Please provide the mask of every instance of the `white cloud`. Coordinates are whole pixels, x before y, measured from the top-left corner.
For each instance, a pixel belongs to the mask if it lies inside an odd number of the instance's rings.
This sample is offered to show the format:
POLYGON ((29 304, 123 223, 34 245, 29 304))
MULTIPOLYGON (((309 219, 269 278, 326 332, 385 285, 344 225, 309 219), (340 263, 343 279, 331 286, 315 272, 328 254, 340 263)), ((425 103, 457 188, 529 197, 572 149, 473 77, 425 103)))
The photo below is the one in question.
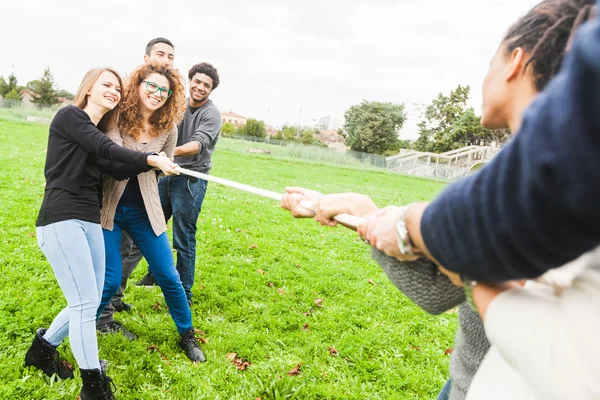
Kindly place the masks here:
POLYGON ((281 1, 255 0, 243 1, 226 0, 207 4, 185 0, 136 2, 112 0, 97 2, 24 0, 3 5, 4 17, 0 32, 3 41, 0 59, 0 75, 6 76, 13 70, 22 84, 39 77, 45 66, 50 66, 60 87, 74 92, 86 71, 97 66, 111 66, 124 73, 141 63, 145 44, 155 36, 165 36, 176 45, 176 66, 184 73, 195 62, 208 61, 217 67, 221 76, 221 85, 213 94, 214 101, 222 109, 261 119, 274 126, 287 122, 309 124, 325 115, 332 115, 342 122, 344 110, 364 99, 405 103, 409 112, 409 122, 401 133, 402 137, 415 136, 417 117, 413 104, 428 102, 441 91, 446 92, 460 84, 472 86, 472 106, 480 108, 480 88, 488 63, 508 26, 536 2, 529 0, 484 1, 472 0, 423 2, 415 0, 331 0, 281 1))

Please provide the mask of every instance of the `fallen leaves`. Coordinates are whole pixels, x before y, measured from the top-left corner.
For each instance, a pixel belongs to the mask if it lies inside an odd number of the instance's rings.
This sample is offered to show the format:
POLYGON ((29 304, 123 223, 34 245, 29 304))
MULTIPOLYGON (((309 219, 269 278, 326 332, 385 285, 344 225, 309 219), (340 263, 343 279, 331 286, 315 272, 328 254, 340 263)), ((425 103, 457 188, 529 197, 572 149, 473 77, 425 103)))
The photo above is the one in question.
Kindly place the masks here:
POLYGON ((281 293, 281 295, 285 294, 285 292, 283 288, 278 288, 277 290, 280 295, 281 293))
POLYGON ((339 354, 338 350, 335 347, 331 346, 328 349, 328 350, 331 356, 338 356, 339 354))
POLYGON ((445 355, 449 355, 453 353, 453 348, 449 348, 445 350, 444 353, 445 355))
POLYGON ((257 271, 259 274, 266 275, 266 272, 264 270, 260 269, 257 270, 257 271))
POLYGON ((249 246, 249 249, 257 249, 258 247, 258 245, 257 244, 253 244, 249 246))
POLYGON ((267 285, 269 287, 274 287, 274 283, 272 282, 268 282, 267 285))
POLYGON ((287 373, 288 376, 295 376, 299 375, 301 371, 300 371, 302 363, 298 363, 294 368, 287 373))
POLYGON ((153 351, 154 351, 158 352, 160 356, 163 360, 168 362, 169 360, 168 359, 161 351, 156 345, 149 345, 146 350, 150 352, 153 351))
POLYGON ((415 347, 417 346, 410 345, 410 348, 416 350, 420 352, 422 349, 419 347, 415 347))
POLYGON ((322 308, 323 307, 322 303, 324 302, 324 299, 320 298, 316 298, 314 301, 315 305, 320 308, 322 308))
POLYGON ((372 279, 368 279, 368 283, 372 285, 375 285, 374 281, 372 279))
POLYGON ((238 370, 242 371, 246 370, 247 367, 251 365, 252 364, 248 361, 244 361, 244 359, 242 358, 237 358, 237 353, 228 353, 226 357, 238 370))
POLYGON ((308 331, 309 329, 309 324, 307 323, 305 323, 302 328, 304 331, 308 331))

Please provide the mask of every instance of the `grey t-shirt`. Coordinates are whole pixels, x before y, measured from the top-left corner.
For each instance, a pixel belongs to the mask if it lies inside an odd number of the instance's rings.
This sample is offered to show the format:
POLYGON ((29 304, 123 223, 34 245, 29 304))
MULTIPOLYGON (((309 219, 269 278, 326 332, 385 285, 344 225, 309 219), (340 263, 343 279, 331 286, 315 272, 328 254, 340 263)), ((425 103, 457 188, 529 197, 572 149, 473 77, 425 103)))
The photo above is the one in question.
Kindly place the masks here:
POLYGON ((176 156, 175 161, 178 165, 184 168, 203 173, 208 173, 212 166, 212 156, 220 134, 222 122, 221 114, 210 98, 205 104, 200 107, 193 109, 188 105, 183 120, 178 126, 178 132, 177 147, 193 141, 199 142, 200 150, 198 154, 187 156, 176 156))

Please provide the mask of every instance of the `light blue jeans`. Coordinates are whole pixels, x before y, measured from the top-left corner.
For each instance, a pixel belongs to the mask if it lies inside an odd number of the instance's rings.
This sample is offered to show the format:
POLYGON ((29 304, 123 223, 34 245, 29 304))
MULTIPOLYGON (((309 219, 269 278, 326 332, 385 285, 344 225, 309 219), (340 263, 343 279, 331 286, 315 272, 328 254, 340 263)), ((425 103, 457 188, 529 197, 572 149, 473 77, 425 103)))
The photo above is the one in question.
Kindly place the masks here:
POLYGON ((67 306, 56 316, 43 338, 54 346, 60 345, 68 333, 73 354, 81 369, 100 369, 95 319, 103 288, 105 271, 105 252, 103 235, 101 225, 78 220, 67 220, 36 228, 38 244, 52 267, 59 285, 67 301, 67 306))

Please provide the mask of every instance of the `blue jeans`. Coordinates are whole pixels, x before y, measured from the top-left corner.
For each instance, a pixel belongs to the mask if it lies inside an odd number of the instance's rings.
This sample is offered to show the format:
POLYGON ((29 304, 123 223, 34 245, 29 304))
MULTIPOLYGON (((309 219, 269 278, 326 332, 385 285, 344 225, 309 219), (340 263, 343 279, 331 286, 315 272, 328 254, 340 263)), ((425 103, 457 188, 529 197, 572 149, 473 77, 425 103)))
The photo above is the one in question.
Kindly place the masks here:
POLYGON ((58 346, 69 335, 72 352, 78 364, 81 369, 100 369, 95 323, 96 313, 104 281, 105 263, 104 241, 100 224, 76 220, 67 220, 36 228, 37 239, 39 245, 52 267, 59 285, 67 301, 68 306, 57 315, 44 335, 44 339, 54 346, 58 346))
POLYGON ((187 298, 191 301, 192 297, 191 290, 194 282, 196 253, 196 241, 197 221, 200 213, 207 188, 207 181, 200 179, 193 181, 186 177, 180 176, 168 176, 160 179, 158 184, 161 203, 167 221, 173 216, 173 246, 177 253, 177 259, 176 268, 180 275, 187 298))
POLYGON ((438 396, 437 399, 438 400, 448 400, 450 395, 451 389, 451 380, 449 379, 445 384, 438 396))
POLYGON ((148 262, 149 268, 163 292, 166 302, 179 333, 183 334, 192 329, 192 322, 191 313, 179 275, 175 267, 172 253, 166 232, 156 237, 147 215, 145 208, 118 206, 114 218, 114 227, 112 231, 103 230, 106 252, 106 274, 104 288, 100 305, 98 309, 98 315, 100 315, 113 296, 120 288, 122 276, 122 263, 120 251, 123 230, 127 231, 148 262))

